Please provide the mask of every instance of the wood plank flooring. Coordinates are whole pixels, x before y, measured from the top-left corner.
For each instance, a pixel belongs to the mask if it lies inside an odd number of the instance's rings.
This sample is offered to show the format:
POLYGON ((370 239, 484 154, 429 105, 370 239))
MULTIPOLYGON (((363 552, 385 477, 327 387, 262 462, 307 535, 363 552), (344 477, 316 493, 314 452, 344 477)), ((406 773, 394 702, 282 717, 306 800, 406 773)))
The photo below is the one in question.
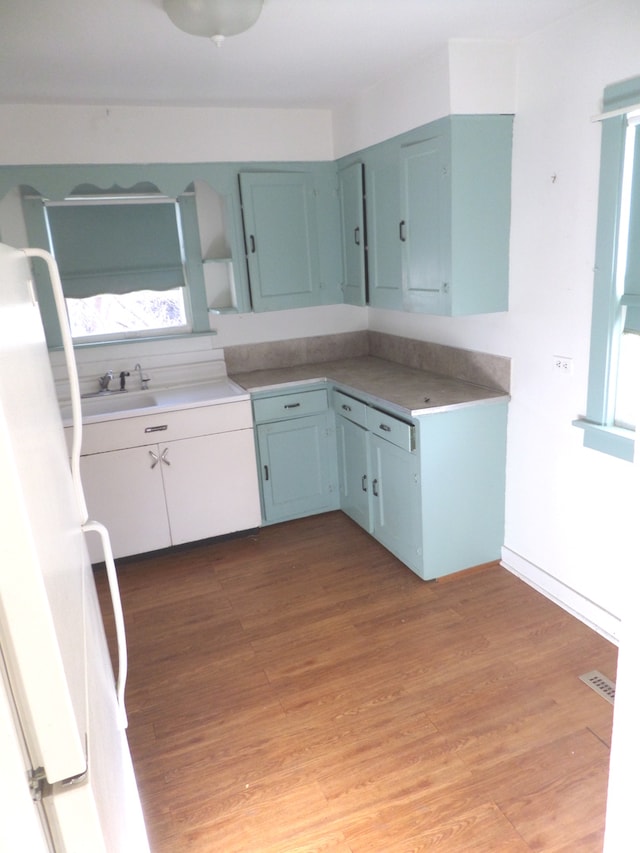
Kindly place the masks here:
MULTIPOLYGON (((615 680, 616 648, 496 564, 440 582, 424 583, 339 512, 268 527, 252 536, 120 563, 119 572, 130 650, 130 672, 127 699, 131 745, 153 853, 268 853, 296 851, 399 851, 593 853, 602 849, 612 706, 578 679, 593 668, 615 680)), ((106 601, 104 575, 96 572, 101 600, 106 601)), ((108 633, 112 635, 111 617, 104 610, 108 633)))

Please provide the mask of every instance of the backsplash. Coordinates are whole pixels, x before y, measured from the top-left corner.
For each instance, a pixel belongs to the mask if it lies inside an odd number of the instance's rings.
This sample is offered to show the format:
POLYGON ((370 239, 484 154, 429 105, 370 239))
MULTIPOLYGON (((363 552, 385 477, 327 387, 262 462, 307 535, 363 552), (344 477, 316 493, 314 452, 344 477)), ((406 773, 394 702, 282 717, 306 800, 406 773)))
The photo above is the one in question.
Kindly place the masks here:
MULTIPOLYGON (((119 372, 124 371, 130 374, 126 379, 126 387, 133 391, 140 390, 140 378, 135 369, 135 364, 140 364, 144 376, 148 377, 150 390, 166 388, 218 379, 227 376, 223 349, 214 346, 216 339, 212 334, 178 338, 160 338, 75 348, 75 354, 81 394, 98 391, 98 378, 110 370, 115 374, 110 387, 119 388, 119 372)), ((68 402, 70 396, 63 350, 50 351, 50 357, 58 399, 61 404, 68 402)))
POLYGON ((264 369, 283 368, 312 363, 319 363, 365 356, 373 356, 407 366, 462 380, 485 387, 510 392, 511 362, 509 358, 376 332, 364 330, 339 334, 293 339, 283 341, 225 347, 224 354, 228 373, 232 375, 264 369))

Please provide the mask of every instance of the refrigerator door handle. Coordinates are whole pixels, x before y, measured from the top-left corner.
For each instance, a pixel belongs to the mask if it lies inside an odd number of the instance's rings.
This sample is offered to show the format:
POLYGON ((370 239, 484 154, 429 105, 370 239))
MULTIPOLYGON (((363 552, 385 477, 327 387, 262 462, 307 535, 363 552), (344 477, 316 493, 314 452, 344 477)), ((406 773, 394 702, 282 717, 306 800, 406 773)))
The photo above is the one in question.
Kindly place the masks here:
POLYGON ((70 396, 72 412, 72 430, 71 471, 82 524, 88 520, 88 513, 80 473, 80 454, 82 439, 82 416, 78 374, 73 348, 73 342, 66 311, 66 306, 64 294, 57 264, 52 255, 47 251, 35 248, 28 248, 22 250, 26 257, 43 259, 47 266, 59 322, 70 388, 70 396))
POLYGON ((116 633, 118 656, 118 670, 116 684, 116 691, 120 724, 122 729, 127 728, 127 719, 124 696, 127 676, 128 662, 125 626, 122 605, 116 571, 109 534, 105 526, 96 521, 88 520, 82 526, 83 532, 95 532, 100 536, 104 554, 109 589, 113 608, 116 633))

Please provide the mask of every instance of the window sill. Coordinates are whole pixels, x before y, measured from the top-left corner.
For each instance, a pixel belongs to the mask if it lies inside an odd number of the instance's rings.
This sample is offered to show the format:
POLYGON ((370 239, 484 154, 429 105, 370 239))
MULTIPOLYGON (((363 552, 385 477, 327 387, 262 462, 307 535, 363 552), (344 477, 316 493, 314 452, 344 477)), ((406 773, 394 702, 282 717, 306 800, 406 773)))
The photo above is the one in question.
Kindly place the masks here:
POLYGON ((618 427, 600 425, 582 418, 573 421, 573 425, 584 430, 584 446, 630 462, 634 462, 635 431, 618 427))

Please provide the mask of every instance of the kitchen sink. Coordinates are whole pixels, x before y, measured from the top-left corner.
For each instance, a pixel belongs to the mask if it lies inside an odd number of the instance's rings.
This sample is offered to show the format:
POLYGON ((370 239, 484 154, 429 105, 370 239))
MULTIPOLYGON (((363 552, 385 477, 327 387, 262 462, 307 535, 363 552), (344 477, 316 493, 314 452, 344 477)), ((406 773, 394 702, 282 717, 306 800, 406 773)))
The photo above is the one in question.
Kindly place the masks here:
MULTIPOLYGON (((149 413, 150 409, 156 411, 163 409, 180 409, 249 399, 249 393, 228 378, 207 382, 163 388, 152 391, 117 392, 87 396, 81 399, 83 422, 89 423, 101 420, 110 420, 122 417, 142 416, 149 413)), ((71 406, 69 402, 60 408, 64 424, 69 425, 72 419, 71 406)))

